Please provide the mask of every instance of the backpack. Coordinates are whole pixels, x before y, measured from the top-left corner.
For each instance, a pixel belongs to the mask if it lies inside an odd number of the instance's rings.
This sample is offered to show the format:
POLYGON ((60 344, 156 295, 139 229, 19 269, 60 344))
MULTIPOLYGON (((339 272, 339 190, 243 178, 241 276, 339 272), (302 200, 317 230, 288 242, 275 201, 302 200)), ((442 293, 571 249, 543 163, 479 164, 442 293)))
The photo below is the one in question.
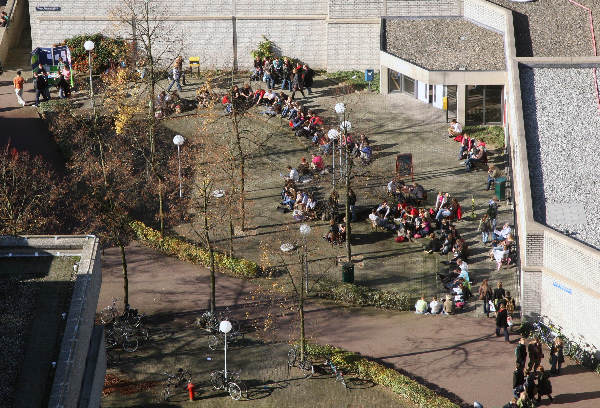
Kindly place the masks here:
POLYGON ((486 213, 490 219, 496 219, 497 215, 497 209, 498 207, 496 203, 490 203, 488 209, 486 213))

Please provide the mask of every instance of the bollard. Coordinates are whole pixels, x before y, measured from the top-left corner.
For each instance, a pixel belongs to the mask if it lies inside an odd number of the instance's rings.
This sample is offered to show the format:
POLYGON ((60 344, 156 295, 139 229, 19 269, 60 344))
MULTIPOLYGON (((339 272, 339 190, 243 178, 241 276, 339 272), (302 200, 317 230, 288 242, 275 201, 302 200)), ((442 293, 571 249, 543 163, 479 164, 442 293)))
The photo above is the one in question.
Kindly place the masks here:
POLYGON ((191 381, 188 381, 187 387, 189 395, 189 400, 192 401, 194 400, 194 388, 195 388, 194 384, 191 383, 191 381))

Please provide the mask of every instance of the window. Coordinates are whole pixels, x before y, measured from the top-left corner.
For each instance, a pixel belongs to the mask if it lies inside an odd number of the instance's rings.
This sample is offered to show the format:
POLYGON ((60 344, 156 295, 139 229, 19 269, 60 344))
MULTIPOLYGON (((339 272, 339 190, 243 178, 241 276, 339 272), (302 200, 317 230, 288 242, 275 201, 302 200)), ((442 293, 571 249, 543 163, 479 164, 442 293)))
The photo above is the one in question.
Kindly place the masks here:
POLYGON ((466 105, 466 120, 467 124, 481 124, 502 123, 502 100, 503 86, 467 86, 466 105))
POLYGON ((403 92, 415 96, 415 80, 409 77, 390 69, 389 72, 389 77, 388 84, 389 92, 403 92))

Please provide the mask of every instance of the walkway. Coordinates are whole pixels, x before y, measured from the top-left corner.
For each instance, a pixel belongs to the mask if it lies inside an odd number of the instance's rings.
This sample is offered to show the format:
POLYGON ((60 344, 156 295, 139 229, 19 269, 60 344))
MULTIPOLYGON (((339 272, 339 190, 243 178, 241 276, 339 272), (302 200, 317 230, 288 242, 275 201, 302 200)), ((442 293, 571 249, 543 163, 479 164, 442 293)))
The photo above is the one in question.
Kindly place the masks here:
MULTIPOLYGON (((512 380, 514 344, 507 344, 493 335, 494 326, 493 319, 478 319, 465 316, 418 316, 412 313, 401 313, 362 308, 344 308, 332 305, 311 303, 307 315, 308 335, 320 342, 334 344, 376 359, 421 378, 432 386, 441 388, 468 402, 479 400, 486 408, 501 406, 509 400, 512 380)), ((207 269, 160 255, 147 248, 134 244, 128 247, 130 303, 145 313, 171 315, 176 322, 191 321, 196 312, 206 308, 209 291, 207 269)), ((566 408, 594 408, 600 406, 600 380, 597 375, 569 364, 563 367, 563 375, 552 379, 555 399, 554 404, 566 408)), ((122 297, 122 280, 119 250, 112 248, 106 250, 103 259, 103 282, 98 309, 110 303, 111 297, 122 297)), ((218 275, 217 280, 217 306, 247 304, 253 285, 248 282, 218 275)))

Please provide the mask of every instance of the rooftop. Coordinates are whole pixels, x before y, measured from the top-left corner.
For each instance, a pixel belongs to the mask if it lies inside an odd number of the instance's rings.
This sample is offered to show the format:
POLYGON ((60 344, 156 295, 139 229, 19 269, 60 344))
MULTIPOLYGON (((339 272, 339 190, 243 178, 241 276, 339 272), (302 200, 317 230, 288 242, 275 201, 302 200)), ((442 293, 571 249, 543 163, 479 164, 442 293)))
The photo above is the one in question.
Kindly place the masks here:
POLYGON ((600 115, 594 87, 592 68, 571 67, 555 68, 532 68, 521 64, 520 73, 523 113, 528 151, 528 158, 534 219, 591 246, 600 250, 600 219, 597 215, 597 183, 600 167, 596 154, 600 149, 600 115))
MULTIPOLYGON (((538 0, 534 2, 518 3, 507 0, 486 0, 511 10, 515 12, 514 24, 516 41, 517 57, 552 57, 593 56, 593 49, 588 12, 582 8, 566 0, 538 0)), ((578 3, 590 8, 594 17, 596 29, 600 28, 600 0, 578 0, 578 3)))
POLYGON ((0 257, 0 319, 2 323, 0 334, 0 348, 4 357, 0 360, 0 400, 8 407, 13 407, 15 395, 19 395, 19 406, 38 406, 47 405, 54 373, 51 367, 51 363, 58 360, 61 342, 66 323, 61 317, 61 313, 68 312, 76 272, 73 267, 80 258, 46 256, 40 251, 39 256, 19 257, 0 257), (30 392, 18 389, 26 383, 30 392))
POLYGON ((386 51, 391 54, 431 71, 456 71, 461 69, 473 71, 505 71, 504 43, 502 35, 474 24, 462 18, 456 17, 448 18, 404 18, 386 19, 386 51))

